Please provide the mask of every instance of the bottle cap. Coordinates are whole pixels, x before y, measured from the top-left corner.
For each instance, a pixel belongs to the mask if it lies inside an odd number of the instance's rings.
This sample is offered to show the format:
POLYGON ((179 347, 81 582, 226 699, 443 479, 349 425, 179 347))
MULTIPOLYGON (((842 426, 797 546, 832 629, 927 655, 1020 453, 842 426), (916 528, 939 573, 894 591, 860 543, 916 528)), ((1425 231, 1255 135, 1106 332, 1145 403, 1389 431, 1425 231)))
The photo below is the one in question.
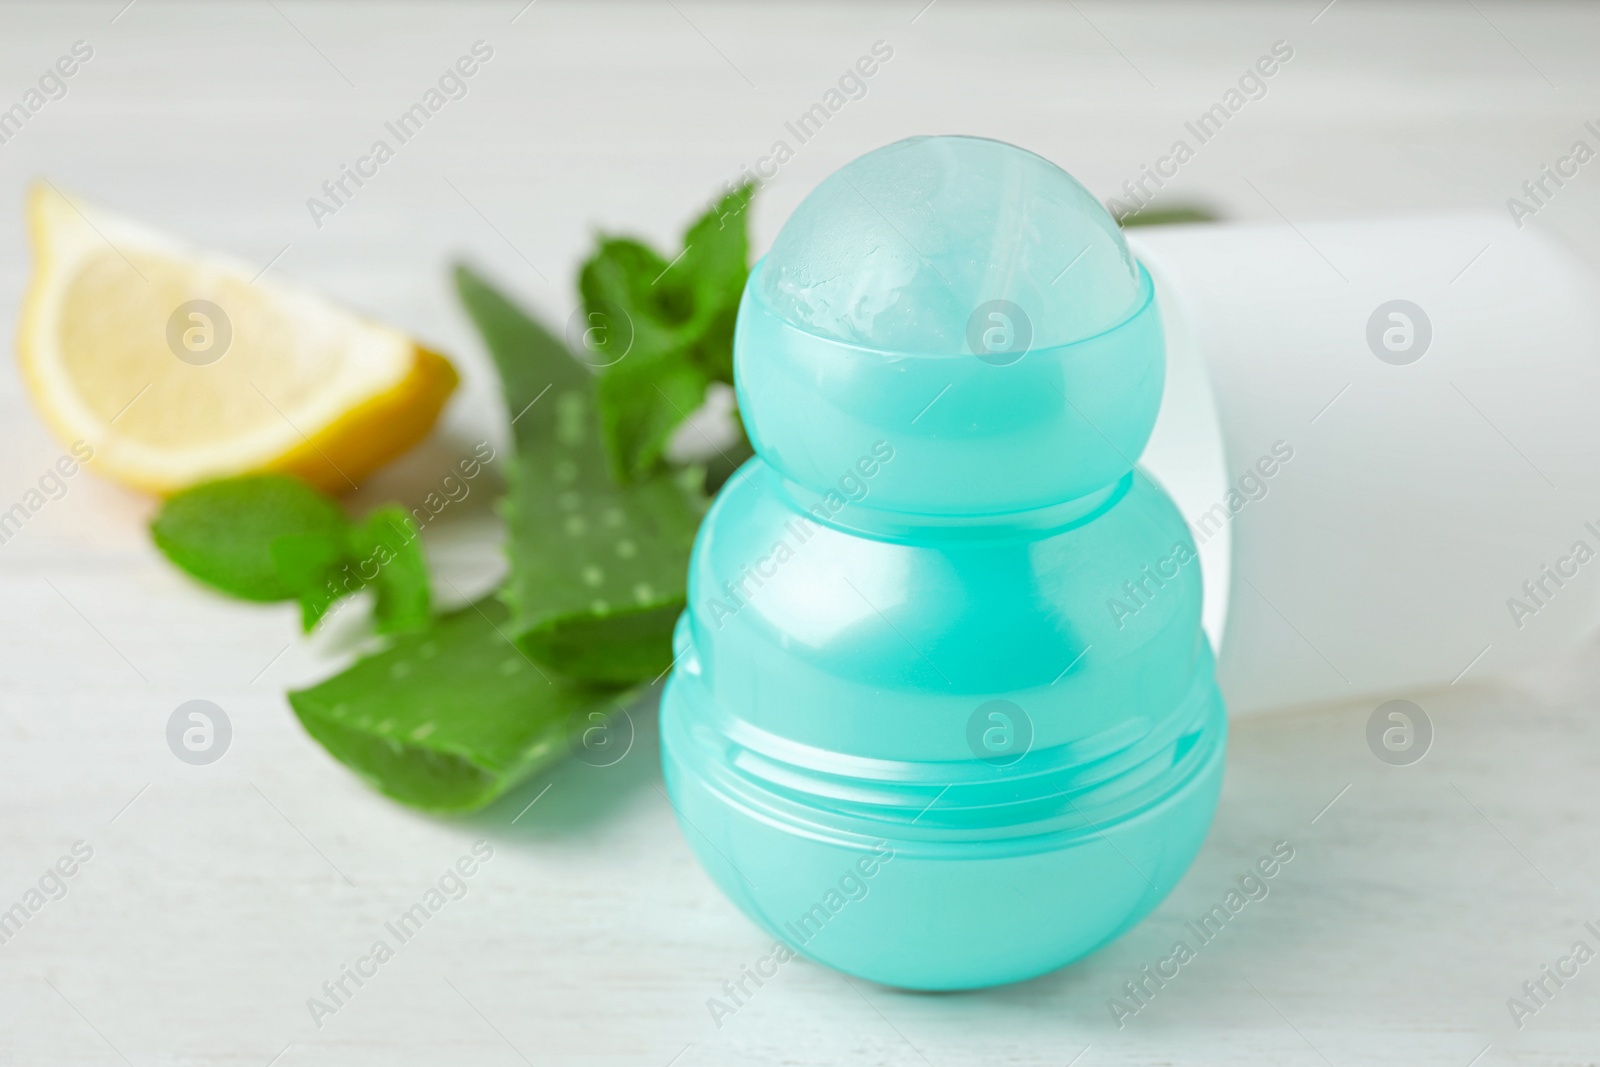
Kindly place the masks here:
POLYGON ((987 138, 914 137, 864 155, 829 177, 801 203, 748 281, 738 321, 735 357, 741 415, 757 452, 801 489, 824 494, 878 441, 887 441, 898 458, 873 489, 867 508, 931 517, 1009 515, 1073 501, 1113 484, 1132 468, 1153 426, 1163 382, 1164 349, 1152 287, 1105 208, 1066 172, 1033 153, 987 138))

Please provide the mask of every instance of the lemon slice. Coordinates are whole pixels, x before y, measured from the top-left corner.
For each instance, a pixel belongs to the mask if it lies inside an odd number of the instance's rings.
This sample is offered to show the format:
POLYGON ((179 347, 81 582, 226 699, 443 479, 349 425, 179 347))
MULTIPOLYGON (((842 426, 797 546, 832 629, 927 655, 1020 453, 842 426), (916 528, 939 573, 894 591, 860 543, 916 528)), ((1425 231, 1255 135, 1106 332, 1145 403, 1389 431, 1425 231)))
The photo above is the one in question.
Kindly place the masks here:
POLYGON ((265 470, 292 473, 330 492, 348 491, 372 470, 424 437, 459 379, 449 362, 396 329, 362 318, 313 293, 259 280, 250 265, 195 250, 146 226, 70 200, 49 184, 38 184, 29 193, 28 215, 35 253, 34 272, 20 318, 18 349, 24 378, 45 420, 64 442, 92 447, 92 466, 121 483, 165 495, 207 479, 265 470))

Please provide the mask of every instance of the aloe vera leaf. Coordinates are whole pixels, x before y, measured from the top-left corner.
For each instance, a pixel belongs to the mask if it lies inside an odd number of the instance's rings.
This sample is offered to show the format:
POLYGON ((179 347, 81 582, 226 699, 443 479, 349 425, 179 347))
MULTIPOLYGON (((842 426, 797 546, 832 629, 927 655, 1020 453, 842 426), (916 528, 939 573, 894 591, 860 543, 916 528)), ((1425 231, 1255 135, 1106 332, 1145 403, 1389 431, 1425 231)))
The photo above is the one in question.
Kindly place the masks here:
POLYGON ((289 702, 308 733, 334 756, 378 790, 403 803, 433 812, 465 812, 484 806, 539 769, 566 756, 573 731, 591 723, 590 713, 609 713, 629 697, 627 693, 576 682, 537 668, 505 636, 509 610, 492 596, 435 620, 427 630, 397 636, 387 648, 357 661, 346 670, 318 684, 289 694, 289 702))
POLYGON ((661 473, 624 486, 610 478, 595 406, 594 379, 549 332, 470 271, 459 267, 455 276, 461 296, 499 369, 516 441, 503 510, 509 529, 508 554, 512 570, 501 595, 511 609, 511 633, 527 655, 556 670, 590 682, 624 684, 651 679, 671 666, 671 629, 684 604, 688 555, 703 511, 702 472, 661 473))

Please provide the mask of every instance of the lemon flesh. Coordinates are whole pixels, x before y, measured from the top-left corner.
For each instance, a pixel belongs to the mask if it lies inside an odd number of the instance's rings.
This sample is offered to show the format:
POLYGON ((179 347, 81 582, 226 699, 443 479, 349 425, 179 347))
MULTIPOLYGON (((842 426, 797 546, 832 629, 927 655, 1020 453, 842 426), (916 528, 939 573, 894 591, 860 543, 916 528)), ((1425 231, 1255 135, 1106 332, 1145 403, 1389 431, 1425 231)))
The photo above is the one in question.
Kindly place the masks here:
POLYGON ((291 472, 330 492, 348 491, 372 470, 426 435, 458 380, 450 363, 397 330, 356 315, 315 294, 257 279, 249 265, 195 251, 153 229, 71 200, 43 183, 29 193, 29 222, 35 250, 34 272, 21 317, 18 348, 25 381, 46 420, 65 443, 86 442, 93 450, 92 468, 126 485, 165 494, 217 477, 267 470, 291 472))

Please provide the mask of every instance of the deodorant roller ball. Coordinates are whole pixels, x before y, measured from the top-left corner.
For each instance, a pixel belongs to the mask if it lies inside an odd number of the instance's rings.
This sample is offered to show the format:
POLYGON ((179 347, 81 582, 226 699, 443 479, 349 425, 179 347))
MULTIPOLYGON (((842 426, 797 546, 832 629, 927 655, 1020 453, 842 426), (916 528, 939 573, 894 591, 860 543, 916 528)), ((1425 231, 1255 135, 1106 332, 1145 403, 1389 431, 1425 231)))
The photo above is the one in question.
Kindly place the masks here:
POLYGON ((686 837, 713 879, 755 922, 794 951, 853 975, 904 988, 961 990, 1026 979, 1069 964, 1129 929, 1173 888, 1199 848, 1214 812, 1223 766, 1226 722, 1200 620, 1201 570, 1186 525, 1165 493, 1134 466, 1153 425, 1163 386, 1164 343, 1151 284, 1104 208, 1070 176, 1041 157, 993 140, 933 136, 894 143, 848 164, 807 196, 749 278, 738 320, 734 357, 739 408, 757 454, 724 487, 699 531, 662 717, 664 775, 686 837))

